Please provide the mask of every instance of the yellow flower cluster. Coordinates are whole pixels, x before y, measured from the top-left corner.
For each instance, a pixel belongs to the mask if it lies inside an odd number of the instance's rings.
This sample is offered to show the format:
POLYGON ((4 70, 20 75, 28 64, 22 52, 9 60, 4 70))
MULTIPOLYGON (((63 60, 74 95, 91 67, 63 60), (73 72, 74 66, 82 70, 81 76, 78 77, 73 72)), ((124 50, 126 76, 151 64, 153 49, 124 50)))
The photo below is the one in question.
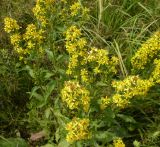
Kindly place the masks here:
POLYGON ((23 34, 23 38, 27 43, 27 48, 30 49, 34 48, 35 46, 35 44, 41 44, 43 39, 44 39, 43 35, 44 31, 42 29, 38 30, 37 29, 35 25, 33 24, 29 24, 26 29, 26 31, 24 35, 23 34))
POLYGON ((128 98, 138 95, 145 95, 148 91, 150 88, 151 87, 153 86, 153 82, 150 80, 144 80, 142 79, 138 76, 128 76, 128 77, 121 81, 114 81, 112 84, 112 85, 116 90, 117 93, 122 93, 126 95, 124 96, 128 98))
POLYGON ((102 49, 98 49, 94 47, 92 47, 90 51, 89 51, 87 56, 86 56, 85 60, 89 62, 97 62, 99 66, 102 65, 108 65, 109 63, 108 52, 106 50, 102 49))
POLYGON ((70 122, 66 125, 66 129, 68 132, 68 133, 66 137, 67 142, 72 143, 76 141, 90 139, 91 137, 91 133, 89 131, 89 119, 83 118, 84 119, 77 118, 73 118, 71 122, 70 122))
POLYGON ((102 97, 100 101, 100 108, 103 110, 110 105, 111 101, 109 97, 108 99, 107 95, 106 97, 102 97))
POLYGON ((153 81, 156 83, 159 83, 160 85, 160 59, 155 59, 154 61, 155 67, 152 73, 151 78, 152 79, 153 77, 153 81))
POLYGON ((71 16, 76 16, 79 12, 79 11, 81 8, 81 6, 79 2, 75 2, 74 4, 70 6, 71 16))
POLYGON ((112 97, 112 103, 118 107, 121 108, 125 108, 130 102, 128 98, 124 97, 124 95, 118 94, 114 94, 112 97))
MULTIPOLYGON (((70 27, 66 32, 66 42, 67 40, 66 44, 66 48, 69 49, 70 49, 70 44, 71 46, 72 42, 76 41, 77 39, 81 37, 82 33, 81 32, 77 27, 73 25, 73 26, 70 27)), ((68 50, 69 53, 73 53, 72 49, 71 51, 69 50, 68 50)))
POLYGON ((66 36, 66 49, 68 52, 70 56, 70 58, 68 67, 67 74, 81 77, 82 82, 87 83, 91 82, 93 78, 93 71, 95 75, 96 74, 102 73, 104 71, 106 72, 108 69, 108 72, 116 72, 116 66, 118 63, 118 58, 114 57, 113 56, 110 60, 108 56, 108 51, 105 49, 98 49, 94 47, 89 48, 87 45, 87 42, 85 38, 83 37, 82 36, 81 30, 79 29, 75 26, 71 26, 66 32, 65 34, 66 36), (80 75, 78 75, 77 76, 76 71, 79 71, 80 75), (92 68, 92 72, 91 69, 89 72, 88 67, 92 68), (103 70, 104 66, 105 68, 110 67, 107 69, 103 70))
POLYGON ((89 81, 88 82, 89 78, 88 71, 85 69, 81 69, 81 73, 80 73, 82 81, 88 83, 89 81))
POLYGON ((84 111, 87 112, 88 112, 90 104, 90 92, 86 89, 80 85, 79 84, 77 81, 66 81, 64 87, 61 92, 62 100, 62 101, 66 103, 70 110, 71 108, 71 110, 75 109, 79 110, 80 106, 82 106, 84 111))
POLYGON ((47 16, 46 18, 47 12, 47 7, 48 7, 56 1, 54 0, 37 0, 36 3, 35 7, 33 8, 33 12, 38 21, 40 21, 40 22, 42 26, 42 27, 46 27, 46 26, 48 22, 47 21, 47 16))
MULTIPOLYGON (((70 61, 68 67, 67 74, 70 74, 71 75, 74 70, 78 65, 80 57, 85 56, 85 51, 86 49, 84 48, 87 42, 86 42, 85 38, 81 38, 82 33, 81 32, 76 26, 72 26, 66 31, 65 36, 66 34, 66 49, 68 52, 70 56, 70 61)), ((81 73, 82 77, 84 75, 84 71, 85 71, 85 75, 86 75, 86 71, 84 70, 80 71, 83 73, 81 73)))
POLYGON ((116 94, 112 96, 112 100, 113 104, 115 104, 119 107, 123 108, 127 106, 127 104, 131 103, 130 102, 130 99, 134 97, 135 96, 141 96, 146 95, 149 90, 154 84, 152 80, 153 79, 145 80, 142 79, 138 76, 128 76, 128 77, 121 81, 114 81, 112 84, 113 87, 115 88, 116 94))
POLYGON ((9 33, 12 32, 12 34, 10 36, 11 44, 13 45, 13 49, 18 53, 20 61, 21 60, 22 60, 26 54, 30 54, 31 49, 35 48, 35 45, 39 45, 41 44, 43 39, 44 39, 43 35, 44 31, 42 29, 38 30, 34 24, 30 24, 27 26, 25 34, 21 35, 20 34, 18 31, 20 27, 18 25, 16 21, 16 20, 7 17, 7 18, 4 19, 5 25, 5 31, 9 33))
POLYGON ((7 16, 4 20, 4 30, 8 33, 13 32, 20 29, 19 25, 18 25, 16 20, 8 17, 7 16))
POLYGON ((116 147, 125 147, 125 145, 122 139, 120 138, 118 138, 113 141, 113 146, 116 147))
POLYGON ((72 0, 66 1, 68 0, 61 0, 61 4, 63 8, 61 10, 59 14, 59 18, 65 23, 69 22, 68 21, 68 19, 76 19, 76 22, 78 17, 78 20, 88 20, 89 18, 89 9, 85 7, 83 7, 79 1, 76 2, 72 0))
POLYGON ((13 49, 17 52, 19 56, 19 60, 22 60, 24 55, 26 55, 28 52, 28 50, 22 48, 21 45, 21 44, 23 40, 21 35, 17 33, 15 34, 14 34, 10 36, 11 44, 13 45, 13 49))
POLYGON ((22 38, 22 36, 20 34, 16 33, 10 36, 11 44, 14 46, 18 47, 22 38))
POLYGON ((154 33, 153 36, 152 36, 144 43, 143 43, 136 53, 135 56, 132 57, 131 62, 133 66, 134 69, 144 69, 146 64, 149 63, 150 60, 153 59, 154 56, 157 55, 157 54, 160 50, 160 31, 158 31, 154 33))

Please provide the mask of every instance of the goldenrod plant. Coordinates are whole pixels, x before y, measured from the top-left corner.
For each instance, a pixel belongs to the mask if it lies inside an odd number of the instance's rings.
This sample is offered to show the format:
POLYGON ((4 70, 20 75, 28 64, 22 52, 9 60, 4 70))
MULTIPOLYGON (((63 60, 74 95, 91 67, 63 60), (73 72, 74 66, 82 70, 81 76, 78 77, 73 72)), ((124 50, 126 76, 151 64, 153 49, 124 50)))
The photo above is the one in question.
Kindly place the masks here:
MULTIPOLYGON (((3 18, 3 33, 6 38, 6 42, 0 50, 0 93, 0 97, 2 97, 0 119, 2 119, 0 130, 2 134, 0 137, 0 147, 8 143, 14 145, 16 139, 23 146, 40 146, 45 147, 49 146, 54 147, 58 146, 67 147, 122 147, 159 146, 160 129, 159 108, 160 60, 160 51, 159 10, 159 5, 158 1, 154 2, 135 0, 131 1, 123 0, 118 1, 102 0, 93 1, 83 0, 36 0, 31 2, 30 13, 28 14, 19 8, 24 14, 18 17, 8 12, 3 18), (21 142, 19 138, 24 138, 21 142)), ((12 6, 21 3, 15 0, 16 3, 10 2, 12 6)))

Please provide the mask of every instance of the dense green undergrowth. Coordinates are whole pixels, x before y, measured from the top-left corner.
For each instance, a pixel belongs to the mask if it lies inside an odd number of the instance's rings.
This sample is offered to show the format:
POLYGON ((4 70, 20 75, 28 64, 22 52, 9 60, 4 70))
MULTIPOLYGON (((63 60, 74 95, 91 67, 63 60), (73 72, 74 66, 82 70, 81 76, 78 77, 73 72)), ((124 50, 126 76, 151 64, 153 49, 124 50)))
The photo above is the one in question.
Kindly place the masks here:
POLYGON ((35 1, 17 0, 2 0, 0 3, 1 10, 0 15, 0 120, 0 146, 5 147, 24 146, 67 147, 71 146, 79 147, 84 146, 107 147, 158 147, 160 143, 160 102, 159 98, 160 94, 159 88, 160 80, 160 15, 160 2, 157 0, 99 0, 95 1, 83 0, 74 1, 72 0, 39 0, 35 1))

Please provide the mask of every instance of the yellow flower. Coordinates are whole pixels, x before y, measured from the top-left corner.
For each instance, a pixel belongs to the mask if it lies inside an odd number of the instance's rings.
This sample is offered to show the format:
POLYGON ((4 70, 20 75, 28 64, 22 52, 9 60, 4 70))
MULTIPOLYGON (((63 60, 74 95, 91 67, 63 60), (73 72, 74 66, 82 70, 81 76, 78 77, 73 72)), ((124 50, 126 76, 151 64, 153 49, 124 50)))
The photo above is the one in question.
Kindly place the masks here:
POLYGON ((116 74, 117 72, 117 68, 116 68, 119 62, 119 59, 117 57, 113 56, 112 57, 109 63, 110 65, 109 71, 110 71, 116 74))
POLYGON ((125 147, 125 144, 124 144, 122 139, 120 138, 118 138, 114 140, 113 143, 114 147, 125 147))
POLYGON ((25 58, 23 56, 19 56, 19 60, 21 61, 25 58))
POLYGON ((15 31, 20 29, 19 25, 18 25, 16 20, 8 17, 7 16, 4 20, 4 30, 8 33, 15 31))
POLYGON ((108 53, 107 50, 102 49, 98 49, 94 47, 93 46, 89 52, 88 51, 87 61, 92 62, 97 62, 99 66, 100 65, 108 65, 109 63, 108 53))
POLYGON ((18 34, 14 34, 10 36, 11 42, 12 45, 17 46, 18 46, 21 40, 21 36, 18 34))
POLYGON ((74 43, 66 42, 66 47, 67 51, 71 54, 74 54, 77 48, 76 44, 74 43))
POLYGON ((112 84, 112 85, 115 89, 117 93, 122 93, 124 97, 125 95, 126 97, 127 98, 132 98, 134 96, 141 95, 145 95, 154 84, 152 80, 148 79, 150 80, 144 80, 142 79, 138 76, 130 76, 126 77, 124 80, 120 81, 116 81, 118 82, 114 81, 112 84))
POLYGON ((144 69, 146 64, 149 63, 154 56, 157 55, 157 54, 160 50, 160 31, 155 32, 146 42, 144 42, 132 58, 131 61, 132 64, 134 69, 144 69))
POLYGON ((74 16, 78 14, 81 7, 80 3, 79 2, 75 2, 74 4, 70 6, 71 16, 74 16))
POLYGON ((159 59, 155 59, 154 62, 155 67, 152 73, 151 78, 152 79, 153 77, 153 81, 157 83, 160 83, 160 60, 159 59))
POLYGON ((89 14, 90 10, 88 8, 84 7, 82 10, 82 16, 86 18, 87 19, 89 19, 89 14))
POLYGON ((86 46, 87 42, 85 38, 80 38, 77 42, 77 46, 81 49, 82 49, 86 46))
POLYGON ((112 96, 112 101, 114 105, 115 103, 117 107, 125 108, 130 102, 130 98, 131 99, 135 96, 142 96, 146 95, 149 90, 154 84, 153 79, 151 78, 146 80, 142 79, 138 76, 129 76, 124 79, 125 80, 119 81, 114 81, 113 80, 112 85, 115 89, 116 93, 112 96))
POLYGON ((94 74, 98 74, 102 72, 101 71, 98 66, 96 67, 95 67, 93 71, 94 71, 94 74))
POLYGON ((111 100, 106 96, 107 97, 102 97, 100 101, 100 106, 101 110, 103 110, 111 104, 111 100))
POLYGON ((88 75, 88 71, 85 69, 81 69, 81 77, 82 81, 88 83, 89 79, 88 75))
POLYGON ((15 47, 14 49, 20 56, 25 55, 28 53, 28 50, 24 49, 21 47, 15 47))
POLYGON ((47 23, 46 13, 47 13, 46 9, 45 8, 46 1, 42 0, 37 0, 36 6, 33 8, 33 12, 38 21, 40 21, 42 25, 42 27, 46 27, 47 23))
POLYGON ((116 94, 112 96, 112 100, 113 104, 115 104, 117 107, 124 108, 127 106, 128 106, 129 102, 130 103, 128 99, 126 99, 123 97, 121 96, 123 95, 117 94, 116 94))
POLYGON ((65 31, 66 39, 65 37, 66 43, 66 49, 68 52, 70 56, 70 59, 68 67, 67 74, 81 78, 82 82, 92 82, 94 78, 93 76, 98 73, 105 74, 108 72, 116 73, 116 67, 118 63, 118 58, 113 56, 110 60, 108 56, 108 51, 105 49, 99 49, 95 47, 93 47, 89 48, 87 45, 87 39, 86 41, 85 37, 82 37, 82 33, 80 29, 79 29, 74 25, 67 29, 66 33, 65 31), (93 74, 87 70, 87 67, 84 71, 85 66, 87 66, 91 68, 90 71, 94 71, 94 74, 93 74))
POLYGON ((90 139, 91 137, 91 133, 89 131, 89 119, 85 118, 82 119, 78 118, 73 118, 71 122, 70 122, 66 125, 66 129, 68 132, 67 136, 66 137, 67 142, 72 143, 76 141, 90 139))
POLYGON ((66 41, 74 41, 80 37, 82 35, 80 30, 75 26, 74 25, 70 27, 66 32, 66 41))
POLYGON ((35 43, 31 42, 33 41, 28 41, 27 44, 27 48, 30 49, 34 48, 35 47, 35 43))
POLYGON ((77 66, 78 62, 78 55, 74 54, 76 55, 72 55, 69 60, 70 62, 69 61, 69 66, 67 66, 71 69, 73 69, 77 66))
POLYGON ((87 112, 88 112, 88 111, 90 104, 90 98, 89 94, 90 95, 89 91, 82 86, 76 81, 68 81, 66 82, 65 83, 64 87, 61 91, 62 101, 66 103, 69 109, 73 110, 75 109, 79 110, 82 105, 84 111, 87 112))
POLYGON ((40 44, 42 43, 42 39, 44 38, 43 35, 43 30, 37 30, 36 26, 33 24, 29 24, 26 29, 26 31, 23 37, 25 41, 26 39, 26 41, 30 40, 34 41, 40 44))

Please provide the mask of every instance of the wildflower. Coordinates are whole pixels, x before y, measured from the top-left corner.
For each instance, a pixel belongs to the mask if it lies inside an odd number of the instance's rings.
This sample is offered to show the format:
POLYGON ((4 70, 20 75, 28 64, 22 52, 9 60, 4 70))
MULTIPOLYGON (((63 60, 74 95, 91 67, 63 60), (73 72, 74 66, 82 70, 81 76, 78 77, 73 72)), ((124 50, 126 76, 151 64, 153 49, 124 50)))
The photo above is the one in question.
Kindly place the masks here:
POLYGON ((33 43, 30 39, 27 43, 27 48, 30 49, 34 48, 35 47, 35 43, 33 43))
POLYGON ((66 32, 66 41, 74 41, 80 37, 82 35, 80 30, 75 26, 74 25, 70 27, 66 32))
POLYGON ((107 72, 112 72, 116 73, 116 66, 118 63, 118 58, 114 57, 113 56, 110 60, 108 56, 108 51, 105 49, 99 49, 95 47, 90 47, 92 48, 87 47, 87 40, 83 37, 82 36, 81 30, 79 29, 75 26, 71 26, 66 32, 65 34, 66 36, 66 49, 68 52, 70 56, 70 59, 68 67, 67 74, 75 76, 80 77, 81 81, 86 83, 89 82, 93 81, 93 77, 96 74, 100 73, 103 74, 107 72), (89 72, 86 67, 84 71, 84 68, 86 66, 91 68, 89 72), (92 71, 94 71, 94 75, 91 72, 92 71))
POLYGON ((67 142, 72 143, 76 141, 90 139, 91 137, 91 133, 89 131, 89 119, 85 118, 82 119, 78 118, 73 118, 71 122, 70 122, 66 125, 66 129, 68 132, 67 136, 66 137, 67 142))
POLYGON ((65 83, 64 87, 61 92, 62 97, 62 101, 66 103, 69 109, 73 110, 74 109, 80 110, 79 109, 79 107, 82 106, 84 111, 87 112, 89 108, 90 102, 90 98, 89 94, 90 95, 89 91, 85 89, 85 88, 80 85, 79 84, 77 81, 69 81, 65 82, 65 83))
POLYGON ((8 33, 15 31, 20 29, 19 25, 18 25, 16 20, 8 17, 7 16, 4 20, 4 30, 8 33))
POLYGON ((82 11, 82 16, 86 18, 87 19, 89 19, 89 15, 88 15, 90 11, 88 8, 84 7, 82 11))
POLYGON ((19 60, 21 61, 25 58, 23 56, 19 56, 19 60))
POLYGON ((119 62, 119 59, 117 57, 113 56, 112 55, 110 62, 109 61, 110 66, 109 71, 111 71, 111 72, 116 74, 117 72, 117 68, 116 68, 119 62))
POLYGON ((15 47, 14 49, 20 56, 25 55, 29 53, 27 49, 23 49, 22 47, 15 47))
POLYGON ((94 74, 98 74, 101 73, 101 69, 100 71, 99 66, 98 66, 93 69, 94 73, 94 74))
POLYGON ((12 45, 17 46, 18 46, 21 40, 21 36, 18 34, 14 34, 10 36, 11 42, 12 45))
POLYGON ((69 60, 70 60, 69 65, 69 69, 73 69, 77 66, 78 62, 78 55, 76 54, 74 55, 72 55, 69 60))
POLYGON ((130 103, 130 101, 121 95, 120 94, 116 94, 112 96, 112 103, 116 105, 117 107, 124 108, 130 103))
POLYGON ((100 101, 100 108, 103 110, 110 105, 111 101, 107 96, 106 97, 102 97, 100 101))
POLYGON ((113 143, 114 147, 125 147, 125 144, 124 144, 122 139, 120 138, 118 138, 114 140, 113 143))
POLYGON ((74 43, 66 42, 66 48, 67 50, 70 54, 75 53, 75 52, 77 48, 76 44, 74 43))
POLYGON ((153 77, 153 81, 156 83, 160 83, 160 60, 159 59, 155 59, 154 62, 155 67, 152 73, 151 78, 152 79, 153 77))
POLYGON ((90 62, 97 62, 99 66, 100 65, 108 65, 109 64, 108 53, 106 50, 102 49, 98 49, 94 47, 92 47, 90 52, 89 53, 87 60, 90 62))
POLYGON ((25 39, 23 40, 29 41, 27 40, 32 40, 40 44, 41 42, 42 44, 43 35, 43 31, 41 30, 37 30, 36 26, 33 24, 29 24, 26 29, 26 31, 23 38, 25 39))
POLYGON ((158 31, 154 33, 147 41, 143 43, 134 56, 133 58, 132 56, 131 62, 133 66, 134 69, 144 69, 145 65, 150 62, 151 58, 152 60, 154 56, 157 55, 158 51, 159 53, 160 47, 160 31, 158 31))
POLYGON ((47 13, 46 9, 45 8, 45 1, 43 0, 37 0, 36 6, 33 8, 33 12, 38 21, 40 21, 42 25, 42 27, 46 27, 47 23, 46 13, 47 13))
POLYGON ((81 69, 81 77, 82 81, 88 83, 89 79, 88 75, 88 71, 85 69, 81 69))
POLYGON ((85 38, 80 38, 77 42, 77 46, 81 49, 82 49, 86 46, 87 42, 85 38))
POLYGON ((112 85, 115 89, 117 93, 123 93, 124 96, 126 96, 126 98, 132 98, 134 96, 141 95, 145 95, 153 85, 153 82, 150 80, 144 80, 142 79, 138 76, 128 76, 128 77, 121 81, 117 81, 117 83, 115 80, 112 84, 112 85))
POLYGON ((71 16, 73 16, 77 15, 81 7, 80 3, 79 2, 75 2, 74 4, 70 6, 71 16))
POLYGON ((128 76, 128 77, 121 81, 116 81, 118 82, 114 81, 112 84, 112 85, 115 89, 116 93, 112 96, 112 101, 114 105, 115 103, 117 107, 119 107, 123 108, 129 104, 130 103, 130 99, 131 99, 135 96, 142 96, 146 95, 149 90, 154 84, 152 79, 142 80, 144 79, 142 79, 138 76, 128 76))

